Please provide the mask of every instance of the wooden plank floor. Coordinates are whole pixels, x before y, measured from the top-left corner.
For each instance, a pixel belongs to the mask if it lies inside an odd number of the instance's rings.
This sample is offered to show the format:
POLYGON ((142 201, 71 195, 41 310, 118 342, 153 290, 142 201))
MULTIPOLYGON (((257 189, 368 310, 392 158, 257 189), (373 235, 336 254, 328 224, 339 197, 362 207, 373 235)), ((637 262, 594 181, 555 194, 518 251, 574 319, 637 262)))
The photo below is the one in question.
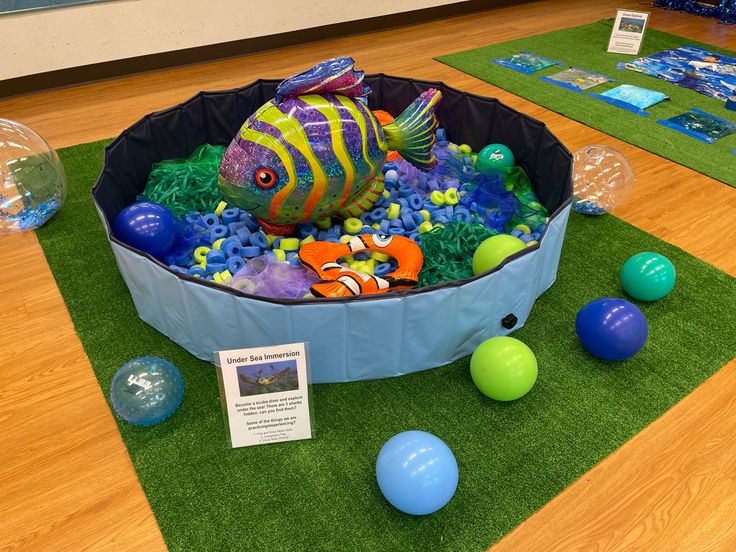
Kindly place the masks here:
MULTIPOLYGON (((547 123, 571 150, 590 143, 609 143, 627 154, 638 176, 637 191, 616 213, 626 220, 736 276, 736 190, 693 171, 612 138, 432 60, 432 56, 612 17, 616 8, 652 9, 652 27, 736 50, 736 28, 693 16, 650 8, 629 0, 540 2, 375 33, 330 40, 209 63, 0 100, 0 117, 20 120, 40 131, 56 148, 113 136, 145 114, 180 102, 201 90, 232 88, 262 77, 283 77, 335 55, 352 54, 362 69, 443 81, 458 88, 494 97, 547 123)), ((5 262, 0 277, 2 349, 0 364, 0 550, 165 550, 165 546, 125 449, 34 234, 0 236, 5 262)), ((645 550, 736 550, 736 453, 731 440, 736 431, 736 364, 734 360, 693 393, 495 545, 494 551, 645 550)))

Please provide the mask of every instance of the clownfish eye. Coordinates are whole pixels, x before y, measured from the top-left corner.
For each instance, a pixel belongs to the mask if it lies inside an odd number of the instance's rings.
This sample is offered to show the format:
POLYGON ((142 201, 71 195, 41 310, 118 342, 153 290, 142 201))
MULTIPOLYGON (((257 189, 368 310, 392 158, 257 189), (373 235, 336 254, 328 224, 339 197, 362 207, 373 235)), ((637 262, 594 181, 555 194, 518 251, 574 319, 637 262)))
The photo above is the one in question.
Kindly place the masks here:
POLYGON ((385 247, 389 245, 393 239, 393 235, 379 234, 373 235, 373 240, 376 246, 381 247, 385 247))
POLYGON ((255 177, 255 181, 257 185, 263 188, 270 188, 275 185, 277 181, 277 177, 273 170, 265 169, 261 169, 256 172, 255 177))

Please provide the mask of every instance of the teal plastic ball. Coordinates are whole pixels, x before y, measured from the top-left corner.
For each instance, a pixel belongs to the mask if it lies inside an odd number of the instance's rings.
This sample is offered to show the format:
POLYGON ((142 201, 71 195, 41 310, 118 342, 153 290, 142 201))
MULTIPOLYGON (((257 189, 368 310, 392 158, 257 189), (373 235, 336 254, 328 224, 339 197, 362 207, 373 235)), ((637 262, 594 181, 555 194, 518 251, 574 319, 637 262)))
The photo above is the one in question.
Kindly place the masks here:
POLYGON ((672 263, 663 255, 652 252, 642 252, 631 257, 623 264, 620 274, 620 281, 625 291, 634 298, 643 301, 655 301, 667 295, 674 287, 676 280, 676 271, 672 263))
POLYGON ((485 172, 512 167, 516 164, 512 151, 506 146, 502 144, 490 144, 482 149, 477 156, 475 164, 475 169, 479 172, 485 172))

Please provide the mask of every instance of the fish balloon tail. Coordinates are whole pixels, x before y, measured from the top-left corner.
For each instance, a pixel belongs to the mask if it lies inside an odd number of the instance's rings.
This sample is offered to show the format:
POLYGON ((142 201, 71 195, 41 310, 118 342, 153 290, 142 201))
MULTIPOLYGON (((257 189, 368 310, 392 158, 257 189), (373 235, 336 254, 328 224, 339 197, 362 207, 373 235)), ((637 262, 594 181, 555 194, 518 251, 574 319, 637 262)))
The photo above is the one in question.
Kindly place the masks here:
POLYGON ((424 92, 403 112, 393 121, 383 126, 388 149, 397 151, 410 163, 421 170, 428 171, 436 166, 437 161, 432 150, 436 140, 435 131, 438 125, 435 111, 442 97, 441 91, 431 88, 424 92))

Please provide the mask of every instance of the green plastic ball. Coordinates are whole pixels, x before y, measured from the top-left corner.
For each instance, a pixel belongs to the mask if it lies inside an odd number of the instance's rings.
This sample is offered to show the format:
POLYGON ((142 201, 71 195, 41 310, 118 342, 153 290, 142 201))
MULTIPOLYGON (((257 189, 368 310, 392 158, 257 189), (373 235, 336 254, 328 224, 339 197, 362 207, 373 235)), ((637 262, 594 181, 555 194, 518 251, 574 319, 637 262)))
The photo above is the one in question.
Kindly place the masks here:
POLYGON ((536 381, 538 373, 538 367, 535 355, 527 345, 515 338, 504 336, 500 336, 486 340, 478 346, 471 357, 470 366, 471 376, 474 383, 483 394, 498 401, 511 401, 521 398, 530 391, 536 381))
POLYGON ((631 257, 623 264, 620 274, 620 281, 625 291, 636 299, 644 301, 655 301, 665 296, 673 289, 676 279, 676 272, 672 263, 663 255, 652 252, 642 252, 631 257))
POLYGON ((502 144, 490 144, 482 149, 478 154, 475 165, 475 169, 479 172, 485 172, 496 169, 496 170, 515 166, 515 160, 512 151, 506 146, 502 144))
POLYGON ((483 241, 478 247, 474 253, 472 261, 473 274, 478 275, 487 271, 499 265, 504 259, 513 254, 524 249, 526 245, 522 240, 514 236, 503 234, 500 234, 490 237, 483 241))

